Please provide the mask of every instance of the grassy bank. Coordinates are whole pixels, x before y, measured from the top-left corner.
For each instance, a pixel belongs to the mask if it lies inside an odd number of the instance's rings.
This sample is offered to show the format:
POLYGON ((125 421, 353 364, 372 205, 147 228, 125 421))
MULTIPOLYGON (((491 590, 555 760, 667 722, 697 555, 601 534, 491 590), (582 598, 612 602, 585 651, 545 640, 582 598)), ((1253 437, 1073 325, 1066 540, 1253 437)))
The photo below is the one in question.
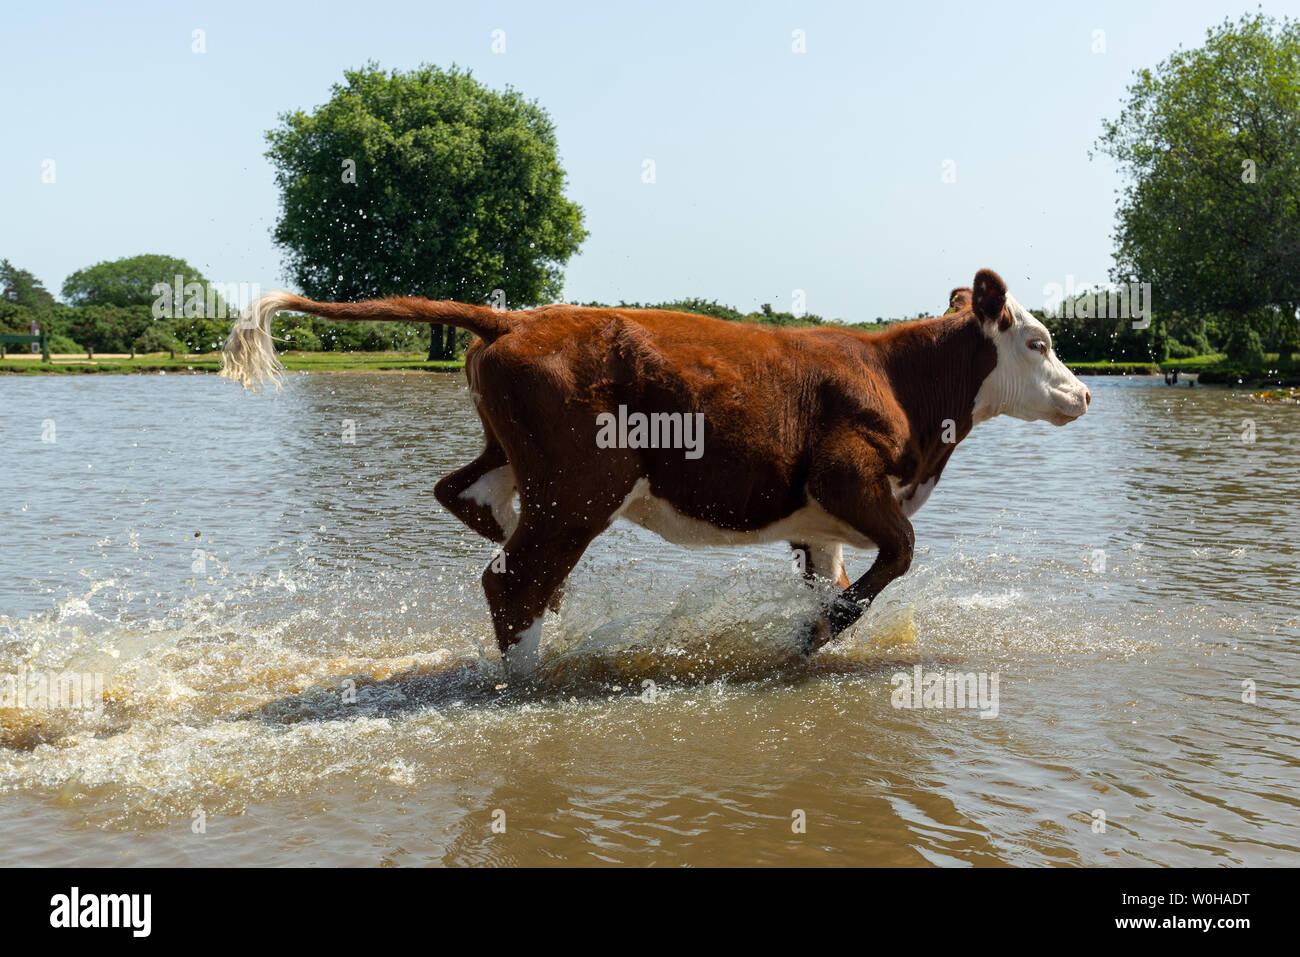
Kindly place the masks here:
POLYGON ((1066 362, 1067 367, 1076 374, 1081 375, 1157 375, 1161 372, 1159 365, 1152 363, 1130 362, 1112 362, 1108 360, 1098 361, 1066 362))
MULTIPOLYGON (((220 353, 214 352, 200 355, 178 355, 174 358, 165 353, 135 356, 117 355, 95 356, 93 360, 83 356, 53 356, 50 363, 41 362, 39 357, 10 357, 0 361, 0 374, 52 375, 83 374, 216 373, 220 368, 220 353)), ((464 367, 460 360, 428 362, 424 352, 345 353, 341 352, 286 352, 279 356, 288 370, 310 372, 455 371, 464 367)))
POLYGON ((1223 355, 1198 356, 1186 359, 1168 360, 1161 364, 1162 371, 1177 371, 1181 374, 1195 374, 1202 384, 1227 384, 1292 386, 1300 384, 1300 362, 1289 360, 1281 360, 1277 353, 1265 355, 1265 363, 1261 366, 1249 366, 1231 362, 1223 355))
POLYGON ((1269 385, 1286 387, 1300 385, 1300 362, 1280 360, 1278 354, 1267 354, 1264 365, 1250 366, 1233 363, 1220 353, 1154 363, 1112 362, 1106 361, 1065 362, 1070 370, 1079 375, 1162 375, 1176 370, 1181 376, 1194 376, 1203 384, 1251 385, 1256 386, 1269 385))

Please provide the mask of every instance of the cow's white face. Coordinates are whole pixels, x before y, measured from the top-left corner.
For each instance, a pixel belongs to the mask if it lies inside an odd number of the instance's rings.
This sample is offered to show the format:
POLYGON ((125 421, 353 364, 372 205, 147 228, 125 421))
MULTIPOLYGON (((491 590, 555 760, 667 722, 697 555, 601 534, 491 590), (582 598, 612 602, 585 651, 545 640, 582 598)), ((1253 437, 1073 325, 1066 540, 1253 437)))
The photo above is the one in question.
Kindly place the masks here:
POLYGON ((1005 300, 1005 313, 1012 321, 1004 328, 1002 322, 986 322, 983 327, 997 348, 997 364, 981 386, 975 402, 974 418, 977 422, 1001 414, 1028 421, 1045 420, 1061 427, 1086 413, 1090 400, 1090 392, 1066 367, 1055 354, 1048 329, 1008 294, 1005 300))

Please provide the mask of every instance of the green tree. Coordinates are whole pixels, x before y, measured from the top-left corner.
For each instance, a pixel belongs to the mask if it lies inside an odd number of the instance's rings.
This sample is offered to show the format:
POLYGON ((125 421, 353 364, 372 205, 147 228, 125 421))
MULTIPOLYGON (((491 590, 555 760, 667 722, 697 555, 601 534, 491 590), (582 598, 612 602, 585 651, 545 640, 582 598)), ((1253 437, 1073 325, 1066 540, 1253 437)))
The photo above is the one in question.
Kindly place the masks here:
POLYGON ((1052 314, 1039 311, 1033 312, 1047 327, 1051 333, 1055 350, 1064 362, 1107 360, 1119 362, 1162 361, 1167 357, 1167 332, 1163 317, 1153 315, 1149 329, 1133 329, 1132 319, 1096 315, 1098 300, 1107 296, 1104 287, 1082 293, 1070 302, 1065 302, 1052 314))
POLYGON ((1227 359, 1244 366, 1255 367, 1262 366, 1266 360, 1264 348, 1258 333, 1252 328, 1239 324, 1230 331, 1224 344, 1224 349, 1227 359))
POLYGON ((133 348, 136 353, 144 354, 162 352, 167 352, 174 357, 176 352, 183 352, 185 347, 176 337, 170 325, 165 321, 159 321, 145 328, 143 332, 134 339, 133 348))
POLYGON ((272 332, 275 336, 274 347, 279 351, 304 351, 309 352, 322 351, 322 342, 311 327, 310 323, 300 321, 296 324, 287 324, 281 326, 278 322, 272 332))
POLYGON ((151 310, 148 306, 135 305, 129 306, 91 305, 70 310, 71 318, 67 330, 73 339, 91 351, 98 353, 128 353, 135 342, 155 323, 151 310))
MULTIPOLYGON (((65 279, 62 289, 64 299, 73 305, 82 306, 96 305, 121 307, 153 304, 159 297, 153 290, 159 282, 173 287, 176 275, 182 277, 182 284, 197 282, 207 287, 208 283, 199 271, 181 259, 157 254, 143 254, 99 263, 73 272, 65 279)), ((176 303, 176 314, 180 314, 182 303, 176 303)))
POLYGON ((14 266, 8 259, 0 260, 0 300, 13 305, 26 308, 39 317, 49 312, 56 304, 53 296, 31 272, 14 266))
POLYGON ((1210 29, 1203 47, 1176 51, 1153 70, 1139 70, 1119 118, 1106 123, 1098 148, 1118 161, 1131 180, 1119 196, 1115 280, 1151 282, 1157 309, 1172 307, 1200 315, 1224 313, 1238 323, 1272 324, 1275 337, 1292 330, 1300 300, 1300 22, 1257 14, 1210 29))
MULTIPOLYGON (((273 236, 286 251, 286 268, 305 294, 314 299, 351 300, 398 294, 483 303, 500 289, 506 306, 516 308, 560 298, 563 266, 585 239, 581 208, 563 196, 566 176, 559 163, 554 127, 546 111, 511 88, 496 92, 483 86, 466 71, 425 66, 410 72, 385 72, 372 64, 346 73, 344 83, 334 85, 331 100, 312 113, 290 112, 266 135, 283 205, 273 236)), ((432 327, 429 359, 452 358, 455 347, 454 330, 432 327)))
POLYGON ((175 320, 170 323, 171 331, 184 346, 184 351, 197 354, 214 352, 220 350, 230 331, 230 323, 225 320, 189 317, 175 320))

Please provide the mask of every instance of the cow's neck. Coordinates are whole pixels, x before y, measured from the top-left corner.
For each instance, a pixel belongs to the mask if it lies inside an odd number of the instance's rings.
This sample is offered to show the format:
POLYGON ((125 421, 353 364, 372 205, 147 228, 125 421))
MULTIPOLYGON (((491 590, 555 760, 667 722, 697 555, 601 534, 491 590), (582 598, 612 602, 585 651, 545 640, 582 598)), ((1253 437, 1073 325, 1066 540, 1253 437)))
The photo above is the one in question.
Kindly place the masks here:
POLYGON ((975 423, 974 410, 979 389, 996 364, 998 352, 971 311, 918 322, 881 341, 883 364, 894 392, 906 416, 910 436, 898 464, 903 484, 921 484, 937 476, 958 442, 966 437, 975 423))

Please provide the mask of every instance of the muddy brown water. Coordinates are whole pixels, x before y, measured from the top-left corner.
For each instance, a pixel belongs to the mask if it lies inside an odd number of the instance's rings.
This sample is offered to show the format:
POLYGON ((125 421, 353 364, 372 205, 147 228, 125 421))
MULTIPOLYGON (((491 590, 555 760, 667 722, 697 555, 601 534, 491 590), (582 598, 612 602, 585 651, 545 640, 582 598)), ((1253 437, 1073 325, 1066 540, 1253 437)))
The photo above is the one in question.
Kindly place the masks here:
MULTIPOLYGON (((794 634, 817 600, 793 578, 784 547, 684 550, 622 523, 598 540, 572 577, 562 616, 545 623, 544 672, 536 687, 503 686, 478 579, 494 550, 444 513, 430 494, 435 479, 478 452, 481 439, 460 375, 294 375, 280 397, 247 395, 215 377, 1 378, 0 679, 28 690, 71 674, 88 676, 81 709, 30 699, 0 711, 0 824, 9 863, 106 865, 749 864, 1300 864, 1300 750, 1297 746, 1300 410, 1252 404, 1231 388, 1167 388, 1157 379, 1092 378, 1093 410, 1065 429, 1000 419, 977 428, 916 520, 917 560, 849 635, 807 664, 791 657, 794 634), (895 707, 928 702, 902 692, 920 668, 922 688, 966 674, 985 682, 983 707, 895 707)), ((861 573, 871 555, 848 551, 849 573, 861 573)))

